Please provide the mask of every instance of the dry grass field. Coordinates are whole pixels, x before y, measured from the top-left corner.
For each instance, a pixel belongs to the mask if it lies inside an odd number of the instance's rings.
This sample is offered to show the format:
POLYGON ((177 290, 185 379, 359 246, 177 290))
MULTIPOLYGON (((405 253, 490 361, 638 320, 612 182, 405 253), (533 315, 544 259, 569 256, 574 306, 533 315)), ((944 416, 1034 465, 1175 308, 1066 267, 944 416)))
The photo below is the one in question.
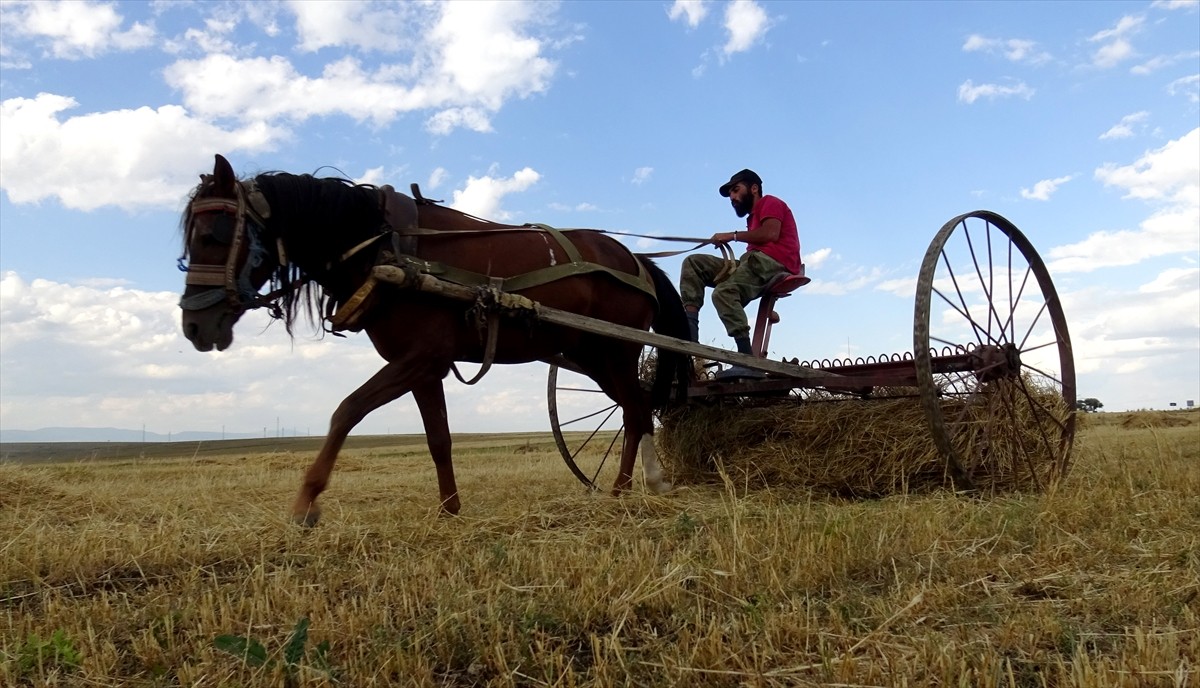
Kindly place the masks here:
POLYGON ((561 463, 548 436, 460 436, 455 449, 464 509, 457 519, 437 516, 434 472, 419 438, 355 438, 337 466, 319 527, 307 531, 289 523, 287 509, 314 449, 309 442, 107 447, 58 448, 53 463, 6 446, 0 456, 0 686, 1200 686, 1200 414, 1177 412, 1090 415, 1078 437, 1073 473, 1057 491, 979 499, 940 491, 860 500, 830 498, 795 487, 747 488, 737 475, 656 498, 640 491, 619 499, 584 493, 561 463))

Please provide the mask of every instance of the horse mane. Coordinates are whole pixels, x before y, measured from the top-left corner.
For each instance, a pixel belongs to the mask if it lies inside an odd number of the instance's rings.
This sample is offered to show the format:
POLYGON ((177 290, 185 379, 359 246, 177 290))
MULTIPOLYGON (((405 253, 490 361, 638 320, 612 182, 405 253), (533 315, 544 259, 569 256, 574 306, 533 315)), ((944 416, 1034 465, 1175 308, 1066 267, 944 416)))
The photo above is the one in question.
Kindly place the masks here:
POLYGON ((332 241, 337 240, 340 245, 352 245, 379 232, 385 222, 376 186, 341 178, 273 172, 258 175, 253 179, 266 198, 271 209, 268 225, 286 241, 290 264, 277 267, 272 280, 283 291, 279 302, 285 329, 292 336, 294 324, 301 312, 313 328, 323 330, 323 315, 330 309, 334 309, 341 304, 318 283, 334 249, 332 241), (300 270, 298 262, 310 266, 307 272, 300 270))

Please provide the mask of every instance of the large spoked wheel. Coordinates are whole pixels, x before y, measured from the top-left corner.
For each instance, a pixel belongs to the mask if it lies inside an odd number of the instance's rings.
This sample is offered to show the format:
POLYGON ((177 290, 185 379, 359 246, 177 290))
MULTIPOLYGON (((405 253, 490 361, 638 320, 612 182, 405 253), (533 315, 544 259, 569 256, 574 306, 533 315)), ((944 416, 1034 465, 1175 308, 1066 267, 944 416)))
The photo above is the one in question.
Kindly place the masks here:
POLYGON ((549 369, 547 388, 548 409, 552 432, 559 451, 572 474, 590 490, 599 490, 606 480, 610 485, 618 469, 624 430, 621 409, 590 378, 552 363, 549 369))
POLYGON ((918 278, 914 322, 914 359, 922 403, 936 446, 945 458, 949 474, 959 489, 1031 487, 1042 489, 1066 477, 1075 433, 1076 384, 1072 349, 1063 308, 1045 265, 1025 236, 1007 219, 988 211, 975 211, 952 219, 937 233, 924 258, 918 278))

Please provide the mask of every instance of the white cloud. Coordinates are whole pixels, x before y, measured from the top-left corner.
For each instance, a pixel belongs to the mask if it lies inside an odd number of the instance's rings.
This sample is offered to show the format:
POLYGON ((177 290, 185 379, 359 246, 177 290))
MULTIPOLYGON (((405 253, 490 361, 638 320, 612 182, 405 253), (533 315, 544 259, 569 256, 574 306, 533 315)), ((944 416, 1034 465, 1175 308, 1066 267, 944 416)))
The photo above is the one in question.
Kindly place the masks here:
POLYGON ((155 37, 154 29, 138 22, 125 30, 119 30, 125 21, 112 4, 83 1, 52 1, 40 0, 35 2, 13 3, 5 9, 6 29, 18 35, 29 36, 44 43, 48 53, 54 57, 71 60, 94 57, 113 50, 124 51, 150 46, 155 37))
MULTIPOLYGON (((599 207, 594 204, 586 202, 581 202, 574 205, 556 202, 552 202, 547 206, 551 209, 562 212, 591 212, 598 211, 599 207)), ((650 239, 637 242, 640 247, 645 247, 657 243, 658 240, 650 239)))
POLYGON ((1152 7, 1160 8, 1169 10, 1184 9, 1196 10, 1200 5, 1200 0, 1154 0, 1152 7))
POLYGON ((903 298, 913 298, 916 292, 917 282, 917 277, 904 277, 882 281, 876 285, 874 289, 903 298))
POLYGON ((724 20, 724 25, 728 35, 727 41, 721 50, 726 58, 736 53, 748 50, 764 36, 770 27, 769 19, 764 9, 753 0, 733 0, 726 8, 724 20))
POLYGON ((1099 137, 1102 140, 1128 138, 1134 136, 1133 125, 1144 122, 1149 117, 1149 112, 1145 111, 1140 111, 1122 117, 1119 123, 1113 126, 1099 137))
POLYGON ((430 175, 427 184, 430 189, 433 190, 437 189, 447 179, 449 174, 445 168, 441 167, 436 167, 430 175))
POLYGON ((426 123, 430 132, 443 136, 460 127, 479 132, 491 132, 490 116, 512 98, 522 98, 546 90, 555 70, 554 63, 542 56, 543 42, 525 32, 540 20, 542 5, 514 2, 375 5, 301 2, 291 6, 297 14, 304 50, 335 46, 412 51, 412 62, 385 64, 368 71, 356 57, 344 56, 326 64, 318 76, 305 75, 283 56, 240 58, 224 53, 175 62, 163 71, 168 83, 181 92, 186 106, 205 117, 297 121, 338 114, 383 126, 408 111, 435 110, 426 123), (421 42, 413 46, 401 36, 422 36, 421 42), (404 25, 398 39, 388 27, 404 25))
POLYGON ((508 178, 497 178, 490 175, 480 177, 470 176, 464 188, 453 192, 452 207, 463 212, 479 217, 494 220, 506 220, 510 215, 500 208, 500 203, 505 195, 526 190, 540 179, 540 174, 527 166, 508 178))
POLYGON ((631 182, 636 185, 640 185, 649 180, 653 173, 654 169, 653 167, 644 166, 636 169, 631 182))
POLYGON ((685 22, 689 28, 695 28, 706 16, 708 11, 706 4, 703 0, 675 0, 668 12, 668 16, 672 21, 681 20, 685 22))
MULTIPOLYGON (((859 267, 851 270, 833 274, 824 274, 818 279, 806 269, 806 273, 814 279, 805 289, 805 294, 822 295, 842 295, 878 284, 885 273, 883 269, 878 267, 869 268, 859 267)), ((808 263, 806 258, 806 268, 808 263)))
POLYGON ((75 99, 43 92, 33 99, 15 98, 0 102, 0 185, 13 203, 35 203, 48 198, 56 198, 66 207, 88 211, 109 204, 129 209, 141 207, 180 208, 187 191, 195 185, 195 171, 211 164, 211 150, 236 151, 268 150, 285 138, 285 131, 260 122, 249 122, 230 131, 192 116, 184 108, 173 105, 94 113, 61 119, 59 114, 77 106, 75 99), (197 147, 196 141, 205 141, 205 147, 197 147))
POLYGON ((354 179, 354 182, 360 184, 368 184, 377 186, 381 186, 387 182, 383 166, 366 169, 361 176, 354 179))
POLYGON ((1167 89, 1168 94, 1173 95, 1185 95, 1191 103, 1200 103, 1200 73, 1177 79, 1168 84, 1167 89))
POLYGON ((1118 39, 1103 46, 1094 53, 1093 58, 1093 64, 1098 67, 1103 68, 1110 68, 1134 56, 1135 52, 1131 44, 1126 39, 1118 39))
POLYGON ((1161 370, 1174 368, 1186 376, 1187 367, 1195 368, 1200 347, 1200 269, 1168 269, 1133 291, 1120 291, 1099 287, 1063 295, 1064 309, 1071 316, 1070 328, 1077 370, 1082 375, 1093 373, 1106 375, 1125 374, 1153 368, 1161 370))
POLYGON ((1096 178, 1108 186, 1116 186, 1128 190, 1126 197, 1155 201, 1166 201, 1177 205, 1200 206, 1200 127, 1156 150, 1149 151, 1131 165, 1119 166, 1109 162, 1096 170, 1096 178))
POLYGON ((804 261, 806 268, 806 274, 809 269, 815 269, 820 267, 832 254, 832 248, 824 247, 808 253, 804 257, 804 261))
POLYGON ((971 104, 983 97, 993 101, 998 98, 1019 97, 1029 101, 1036 91, 1022 82, 1018 82, 1014 85, 988 84, 975 85, 972 80, 968 79, 958 88, 958 101, 971 104))
POLYGON ((1095 171, 1095 178, 1106 185, 1125 189, 1125 197, 1145 201, 1158 208, 1136 230, 1124 229, 1099 231, 1074 244, 1052 248, 1048 253, 1050 272, 1086 272, 1103 267, 1135 264, 1152 257, 1182 253, 1193 253, 1200 249, 1200 160, 1200 129, 1194 129, 1186 135, 1144 155, 1131 165, 1106 164, 1095 171))
POLYGON ((1012 62, 1031 64, 1041 64, 1051 59, 1050 54, 1044 51, 1038 50, 1036 42, 1025 39, 997 39, 973 34, 968 37, 961 50, 968 52, 980 51, 990 54, 997 54, 1012 62))
POLYGON ((1121 18, 1113 28, 1100 31, 1088 38, 1089 42, 1096 42, 1122 38, 1137 31, 1141 27, 1144 22, 1144 17, 1126 15, 1121 18))
POLYGON ((1136 52, 1127 37, 1138 32, 1145 21, 1143 16, 1127 16, 1121 18, 1113 28, 1100 31, 1090 37, 1088 42, 1103 42, 1104 44, 1093 53, 1092 65, 1102 68, 1111 68, 1122 62, 1135 56, 1136 52))
MULTIPOLYGON (((1152 281, 1142 285, 1138 289, 1138 293, 1156 293, 1190 289, 1200 285, 1200 268, 1169 268, 1161 273, 1152 281)), ((1192 314, 1200 319, 1200 310, 1192 314)))
POLYGON ((1185 60, 1194 60, 1200 56, 1200 51, 1192 51, 1184 53, 1180 53, 1168 56, 1164 55, 1157 56, 1141 64, 1133 66, 1130 70, 1131 73, 1141 75, 1147 75, 1164 68, 1185 60))
POLYGON ((1030 200, 1048 201, 1050 197, 1057 189, 1061 185, 1071 180, 1074 176, 1068 175, 1066 176, 1038 181, 1032 189, 1022 188, 1020 192, 1021 197, 1030 200))
POLYGON ((483 133, 493 131, 489 118, 487 113, 477 108, 467 107, 463 108, 450 108, 437 113, 426 121, 426 130, 438 135, 445 135, 457 128, 464 128, 483 133))
POLYGON ((409 29, 412 24, 428 24, 435 6, 416 3, 401 3, 345 2, 338 0, 289 0, 285 6, 295 15, 296 29, 299 39, 298 49, 307 52, 315 52, 323 48, 336 47, 347 47, 385 52, 395 52, 412 49, 412 36, 417 34, 409 29))

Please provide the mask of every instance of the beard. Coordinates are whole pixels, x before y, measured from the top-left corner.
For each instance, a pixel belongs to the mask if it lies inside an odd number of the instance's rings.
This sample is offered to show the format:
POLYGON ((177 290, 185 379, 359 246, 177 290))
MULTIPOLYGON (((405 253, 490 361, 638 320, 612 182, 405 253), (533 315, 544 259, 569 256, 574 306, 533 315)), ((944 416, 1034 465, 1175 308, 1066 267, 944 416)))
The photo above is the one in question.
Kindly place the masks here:
POLYGON ((753 205, 753 197, 747 197, 740 202, 736 200, 730 201, 736 214, 740 218, 747 216, 752 211, 753 205))

